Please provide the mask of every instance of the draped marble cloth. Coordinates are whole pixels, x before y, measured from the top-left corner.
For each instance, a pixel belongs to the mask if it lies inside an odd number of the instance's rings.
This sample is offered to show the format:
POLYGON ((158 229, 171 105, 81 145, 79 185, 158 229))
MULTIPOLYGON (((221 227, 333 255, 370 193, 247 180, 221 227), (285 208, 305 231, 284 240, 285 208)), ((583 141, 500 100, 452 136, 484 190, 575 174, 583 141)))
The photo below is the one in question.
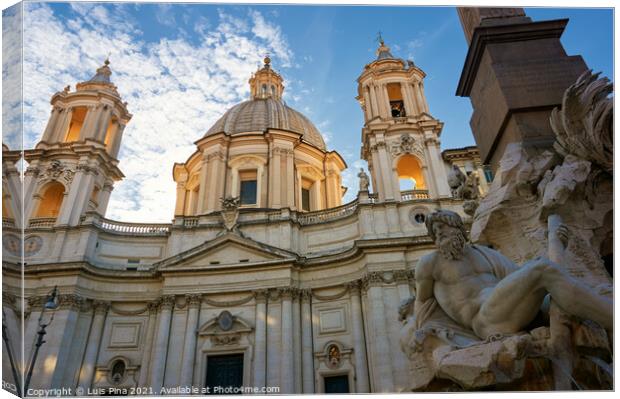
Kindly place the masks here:
MULTIPOLYGON (((404 351, 410 358, 423 349, 425 339, 433 335, 452 349, 459 349, 485 342, 471 330, 462 326, 448 316, 438 303, 436 299, 432 297, 426 301, 417 309, 417 313, 408 319, 405 325, 401 342, 404 351)), ((504 278, 514 270, 514 264, 498 252, 490 248, 477 245, 470 246, 481 255, 489 265, 494 275, 500 280, 504 278)))

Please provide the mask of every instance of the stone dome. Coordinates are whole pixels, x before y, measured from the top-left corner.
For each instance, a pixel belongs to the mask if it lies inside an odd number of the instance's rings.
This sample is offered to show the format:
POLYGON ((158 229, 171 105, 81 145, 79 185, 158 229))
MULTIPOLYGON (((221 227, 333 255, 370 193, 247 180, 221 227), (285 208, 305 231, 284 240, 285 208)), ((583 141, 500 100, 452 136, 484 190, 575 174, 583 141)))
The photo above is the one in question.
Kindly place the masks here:
POLYGON ((240 103, 234 106, 225 113, 208 131, 205 136, 211 135, 223 132, 228 135, 247 132, 258 131, 265 131, 269 128, 288 130, 301 134, 303 140, 317 147, 322 150, 326 150, 326 146, 321 134, 312 122, 299 112, 284 104, 281 100, 269 97, 265 98, 257 98, 240 103))

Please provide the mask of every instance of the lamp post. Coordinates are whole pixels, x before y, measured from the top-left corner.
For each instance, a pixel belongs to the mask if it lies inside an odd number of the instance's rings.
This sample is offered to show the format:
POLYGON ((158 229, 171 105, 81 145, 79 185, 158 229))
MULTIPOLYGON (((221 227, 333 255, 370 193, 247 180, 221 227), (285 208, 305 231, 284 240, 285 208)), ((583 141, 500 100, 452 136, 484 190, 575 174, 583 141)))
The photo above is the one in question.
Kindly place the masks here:
POLYGON ((38 325, 39 329, 37 333, 38 334, 32 359, 29 365, 24 387, 24 396, 28 391, 30 382, 40 347, 45 343, 44 338, 46 334, 46 328, 53 322, 54 312, 58 306, 58 296, 57 287, 53 287, 55 288, 50 292, 46 298, 46 302, 42 310, 38 320, 38 325), (46 310, 52 311, 49 321, 43 319, 46 310))
POLYGON ((23 396, 21 389, 20 379, 19 378, 17 368, 15 364, 11 346, 9 340, 7 328, 6 323, 6 317, 4 309, 2 309, 2 337, 5 344, 6 350, 8 355, 13 376, 15 383, 15 387, 18 395, 23 396))

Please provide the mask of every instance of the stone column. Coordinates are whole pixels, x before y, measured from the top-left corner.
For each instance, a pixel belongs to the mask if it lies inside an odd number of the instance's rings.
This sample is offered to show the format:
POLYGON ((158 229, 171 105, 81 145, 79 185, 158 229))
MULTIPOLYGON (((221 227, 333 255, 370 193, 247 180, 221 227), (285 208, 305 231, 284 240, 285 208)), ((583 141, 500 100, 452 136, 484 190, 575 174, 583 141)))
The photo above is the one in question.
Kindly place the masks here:
POLYGON ((279 291, 276 289, 269 290, 267 313, 267 355, 266 382, 267 386, 279 386, 280 382, 280 358, 282 355, 281 347, 282 339, 282 310, 281 303, 277 303, 280 299, 279 291))
POLYGON ((406 115, 409 116, 413 116, 419 114, 416 111, 414 102, 411 97, 411 85, 405 82, 401 84, 401 91, 405 107, 406 115))
POLYGON ((302 387, 304 395, 314 393, 314 376, 313 353, 312 319, 311 302, 312 295, 310 290, 308 289, 301 292, 301 321, 302 325, 301 329, 302 339, 302 387))
POLYGON ((253 372, 254 386, 261 388, 266 386, 266 368, 267 332, 266 326, 267 324, 267 291, 260 290, 255 292, 256 311, 255 318, 255 341, 253 367, 253 372))
POLYGON ((382 94, 384 98, 384 101, 383 101, 385 109, 386 115, 388 118, 392 118, 391 109, 389 95, 387 88, 387 84, 382 84, 382 94))
POLYGON ((106 302, 94 301, 92 307, 93 305, 94 314, 89 337, 79 379, 79 386, 85 390, 91 387, 95 373, 95 368, 99 351, 100 343, 107 311, 110 305, 106 302))
POLYGON ((159 324, 157 328, 156 338, 154 346, 154 356, 151 362, 151 372, 150 385, 152 388, 154 394, 159 395, 161 389, 163 385, 168 346, 169 335, 170 331, 170 325, 172 312, 175 302, 174 296, 170 295, 161 297, 160 307, 159 324))
POLYGON ((390 346, 386 327, 385 314, 385 309, 383 301, 382 279, 379 273, 375 272, 370 272, 366 280, 370 312, 370 316, 372 319, 372 329, 374 337, 373 360, 372 366, 375 371, 375 392, 394 392, 393 372, 391 365, 390 346))
POLYGON ((93 139, 93 127, 96 122, 98 115, 95 111, 97 107, 94 105, 88 105, 86 115, 80 131, 80 135, 79 136, 81 141, 88 139, 93 139))
POLYGON ((425 112, 424 101, 424 100, 421 94, 420 85, 420 81, 418 81, 413 83, 413 92, 415 97, 419 112, 425 112))
POLYGON ((157 314, 157 302, 152 302, 147 305, 149 312, 149 316, 147 326, 146 338, 140 364, 140 373, 138 383, 139 388, 148 386, 148 371, 150 363, 150 359, 152 350, 152 345, 155 329, 157 314))
POLYGON ((365 86, 365 89, 368 97, 369 103, 368 105, 369 109, 369 119, 371 119, 377 116, 378 116, 378 110, 376 104, 376 98, 373 92, 372 83, 370 84, 365 86))
POLYGON ((377 88, 377 84, 373 82, 373 83, 370 84, 371 95, 372 97, 375 114, 375 116, 381 116, 382 114, 382 108, 380 107, 381 101, 377 88))
POLYGON ((59 118, 59 122, 57 124, 54 128, 52 135, 52 142, 64 142, 66 134, 67 133, 72 116, 72 112, 71 108, 65 108, 60 112, 62 112, 59 118))
POLYGON ((112 116, 112 108, 107 104, 103 106, 103 110, 100 117, 97 125, 97 129, 95 133, 95 139, 103 143, 105 142, 107 132, 110 120, 112 116))
POLYGON ((102 215, 105 216, 110 197, 114 187, 113 186, 112 182, 105 182, 103 187, 99 194, 97 212, 102 215))
POLYGON ((362 87, 362 96, 364 103, 363 112, 364 110, 365 121, 371 120, 372 116, 370 98, 368 94, 367 86, 362 87))
POLYGON ((293 292, 293 342, 294 376, 295 383, 294 389, 295 393, 301 393, 303 388, 302 385, 302 357, 301 334, 300 293, 299 289, 293 292))
POLYGON ((394 174, 393 176, 393 171, 389 156, 387 152, 386 143, 382 140, 384 140, 383 135, 381 135, 381 141, 376 144, 376 149, 378 156, 380 171, 382 177, 384 190, 384 196, 385 200, 395 200, 396 198, 400 198, 400 192, 399 187, 394 187, 393 184, 394 174))
POLYGON ((351 300, 352 326, 355 365, 356 383, 356 393, 369 393, 370 391, 368 372, 368 363, 366 349, 366 344, 360 293, 360 282, 356 281, 348 284, 351 300))
POLYGON ((185 203, 187 191, 186 188, 186 181, 178 181, 177 184, 176 193, 175 216, 185 215, 185 203))
POLYGON ((63 108, 57 105, 54 105, 51 111, 50 117, 49 119, 41 140, 48 143, 52 142, 54 138, 54 132, 59 120, 62 115, 63 108))
POLYGON ((196 214, 201 214, 206 211, 207 175, 208 170, 207 169, 209 159, 208 155, 203 153, 201 164, 201 168, 199 176, 199 189, 196 208, 196 214))
POLYGON ((286 206, 292 209, 295 208, 295 194, 294 155, 294 150, 289 148, 286 152, 286 174, 287 178, 286 182, 287 188, 286 186, 287 199, 286 206))
POLYGON ((280 368, 280 378, 281 394, 290 394, 294 393, 294 374, 293 351, 293 330, 292 307, 292 292, 290 288, 281 289, 282 305, 282 330, 281 345, 280 368))
MULTIPOLYGON (((219 155, 219 151, 217 152, 208 154, 207 159, 208 181, 213 182, 217 182, 219 177, 220 170, 219 155)), ((219 200, 218 193, 214 190, 209 190, 207 193, 205 213, 209 213, 215 211, 219 200)))
POLYGON ((115 133, 113 140, 113 142, 110 147, 109 154, 114 158, 118 159, 119 151, 120 151, 120 147, 124 130, 126 128, 126 124, 118 123, 116 132, 115 133))
POLYGON ((281 174, 281 155, 282 149, 275 146, 272 150, 272 159, 270 160, 270 164, 272 168, 273 175, 269 176, 271 192, 270 199, 272 209, 273 208, 280 208, 281 204, 282 191, 281 188, 282 175, 281 174))
POLYGON ((78 164, 74 180, 69 190, 67 200, 67 204, 63 203, 61 207, 61 213, 64 213, 63 217, 59 214, 60 223, 66 223, 72 226, 79 225, 81 216, 87 209, 89 200, 94 187, 95 177, 97 170, 85 162, 78 164))
POLYGON ((193 379, 194 363, 195 358, 198 321, 201 302, 201 296, 196 294, 186 295, 186 300, 188 311, 186 329, 183 352, 181 371, 181 386, 192 386, 193 379))
POLYGON ((447 176, 446 169, 440 155, 439 142, 437 138, 433 137, 435 133, 429 132, 425 132, 426 137, 425 142, 428 149, 428 153, 430 156, 429 162, 431 166, 431 172, 436 185, 438 197, 443 198, 451 197, 451 192, 447 182, 447 176))

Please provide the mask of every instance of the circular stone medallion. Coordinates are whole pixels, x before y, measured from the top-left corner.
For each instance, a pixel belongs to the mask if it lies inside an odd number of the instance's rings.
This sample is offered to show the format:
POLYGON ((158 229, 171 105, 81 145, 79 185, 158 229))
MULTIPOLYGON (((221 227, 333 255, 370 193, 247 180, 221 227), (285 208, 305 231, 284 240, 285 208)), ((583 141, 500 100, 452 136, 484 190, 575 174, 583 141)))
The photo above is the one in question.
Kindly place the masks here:
POLYGON ((233 324, 233 317, 229 311, 225 311, 221 312, 217 319, 220 329, 224 331, 228 331, 232 328, 233 324))

